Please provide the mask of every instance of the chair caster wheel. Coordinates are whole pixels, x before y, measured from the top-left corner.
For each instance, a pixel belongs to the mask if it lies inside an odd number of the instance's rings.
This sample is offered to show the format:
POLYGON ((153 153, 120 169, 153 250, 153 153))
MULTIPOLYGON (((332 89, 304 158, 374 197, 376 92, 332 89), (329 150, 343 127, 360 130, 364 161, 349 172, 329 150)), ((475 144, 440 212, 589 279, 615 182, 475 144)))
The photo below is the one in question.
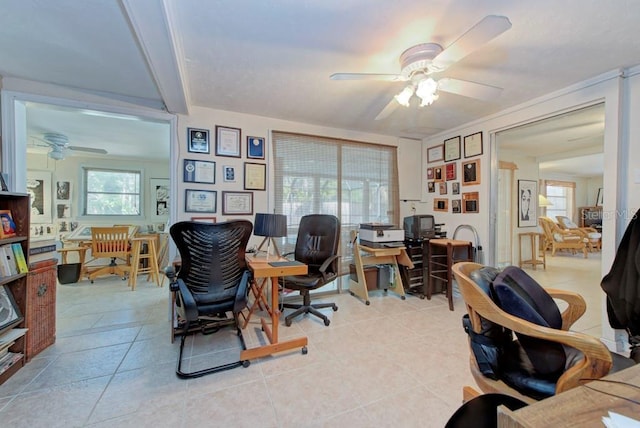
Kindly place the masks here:
POLYGON ((325 326, 329 326, 330 325, 330 321, 331 320, 328 319, 324 320, 324 324, 325 326))
POLYGON ((304 346, 301 351, 303 355, 306 355, 308 352, 308 350, 306 346, 304 346))
POLYGON ((388 290, 386 289, 382 290, 386 293, 388 290))
POLYGON ((338 308, 335 304, 332 308, 334 312, 338 310, 338 308))
POLYGON ((291 326, 292 322, 293 321, 289 320, 285 319, 285 324, 287 327, 291 326))
POLYGON ((365 303, 367 306, 370 305, 370 301, 366 300, 368 301, 365 301, 365 303))
POLYGON ((419 296, 421 300, 424 300, 425 298, 425 296, 423 295, 421 295, 419 296))
POLYGON ((401 300, 405 300, 406 298, 406 296, 401 296, 401 300))
POLYGON ((250 366, 250 361, 248 360, 244 360, 246 361, 242 361, 242 365, 245 369, 246 368, 250 366))
POLYGON ((94 280, 90 280, 90 283, 93 284, 94 282, 94 280))
POLYGON ((352 292, 349 293, 351 294, 349 295, 354 296, 354 293, 352 292))

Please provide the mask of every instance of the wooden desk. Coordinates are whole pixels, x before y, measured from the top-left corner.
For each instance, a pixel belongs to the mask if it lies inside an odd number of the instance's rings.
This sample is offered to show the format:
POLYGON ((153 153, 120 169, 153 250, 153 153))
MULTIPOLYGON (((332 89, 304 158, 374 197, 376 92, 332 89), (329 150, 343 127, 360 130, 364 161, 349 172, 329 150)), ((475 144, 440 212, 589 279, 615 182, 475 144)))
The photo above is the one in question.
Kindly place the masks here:
POLYGON ((365 301, 365 305, 370 305, 364 267, 368 265, 388 264, 392 266, 394 274, 393 291, 400 296, 403 301, 406 298, 402 279, 399 264, 406 266, 412 269, 414 265, 404 246, 400 247, 390 247, 374 248, 361 245, 355 240, 353 249, 354 261, 357 277, 357 281, 350 279, 350 295, 356 295, 365 301))
MULTIPOLYGON (((278 338, 278 333, 280 314, 279 308, 278 277, 290 275, 304 275, 308 273, 308 269, 307 265, 282 266, 274 267, 269 264, 265 257, 253 257, 253 254, 247 254, 246 259, 249 269, 253 272, 254 280, 260 290, 270 281, 271 285, 270 307, 267 305, 267 311, 270 316, 270 324, 265 318, 261 318, 261 325, 265 335, 268 337, 269 344, 241 351, 240 360, 250 360, 283 351, 298 348, 302 348, 302 353, 306 354, 308 341, 307 336, 280 342, 278 338)), ((276 261, 272 259, 268 261, 276 261)))
POLYGON ((627 383, 635 386, 599 381, 592 381, 587 384, 535 403, 515 411, 511 411, 503 406, 498 407, 498 427, 512 428, 559 427, 578 427, 582 428, 595 427, 603 428, 602 417, 608 415, 609 410, 632 418, 636 420, 640 420, 640 405, 628 400, 640 401, 640 364, 621 371, 607 376, 603 380, 613 380, 627 383))

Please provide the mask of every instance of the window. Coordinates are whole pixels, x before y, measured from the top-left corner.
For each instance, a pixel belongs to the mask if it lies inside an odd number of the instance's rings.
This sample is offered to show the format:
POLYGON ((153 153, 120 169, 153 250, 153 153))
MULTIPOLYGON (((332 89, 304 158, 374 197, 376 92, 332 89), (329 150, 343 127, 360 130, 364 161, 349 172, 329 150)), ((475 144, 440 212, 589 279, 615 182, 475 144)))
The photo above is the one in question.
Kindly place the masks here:
POLYGON ((286 215, 289 229, 283 252, 293 251, 297 235, 297 228, 301 217, 308 214, 317 213, 337 215, 341 222, 341 253, 342 273, 348 273, 348 266, 352 259, 350 240, 351 231, 359 229, 359 223, 372 222, 399 224, 399 206, 397 160, 397 148, 393 147, 352 141, 305 135, 274 132, 272 137, 274 154, 275 182, 275 212, 286 215))
POLYGON ((575 183, 573 182, 547 180, 545 183, 546 197, 551 204, 550 206, 546 207, 546 216, 554 219, 558 216, 566 216, 575 221, 574 217, 575 211, 575 183))
POLYGON ((141 197, 140 191, 141 187, 141 172, 120 170, 91 168, 83 168, 85 186, 84 199, 85 215, 108 216, 121 216, 140 215, 141 197))

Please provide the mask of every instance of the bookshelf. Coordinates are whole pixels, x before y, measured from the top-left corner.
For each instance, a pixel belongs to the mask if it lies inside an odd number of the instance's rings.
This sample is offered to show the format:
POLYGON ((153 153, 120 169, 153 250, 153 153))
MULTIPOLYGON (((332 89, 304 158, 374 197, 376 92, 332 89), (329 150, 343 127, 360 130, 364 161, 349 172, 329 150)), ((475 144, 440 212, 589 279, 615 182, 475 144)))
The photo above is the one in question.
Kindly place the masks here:
MULTIPOLYGON (((25 319, 26 309, 27 273, 18 273, 0 277, 0 307, 0 354, 10 353, 15 355, 10 358, 5 356, 4 360, 0 355, 0 383, 1 385, 25 364, 26 344, 26 328, 25 319)), ((25 262, 28 263, 28 250, 30 227, 30 203, 28 194, 8 192, 0 192, 0 212, 10 212, 15 231, 8 235, 2 234, 0 238, 0 246, 19 244, 25 257, 25 262)))

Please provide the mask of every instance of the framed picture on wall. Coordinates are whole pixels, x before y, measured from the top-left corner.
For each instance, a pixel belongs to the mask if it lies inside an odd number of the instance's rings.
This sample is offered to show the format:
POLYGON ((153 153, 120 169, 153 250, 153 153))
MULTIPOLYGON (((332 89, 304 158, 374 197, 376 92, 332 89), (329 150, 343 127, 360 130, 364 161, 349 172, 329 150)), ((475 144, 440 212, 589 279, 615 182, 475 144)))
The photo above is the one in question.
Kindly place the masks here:
POLYGON ((460 135, 455 137, 451 138, 444 141, 444 161, 446 162, 459 159, 461 158, 461 139, 460 135))
POLYGON ((537 184, 536 180, 518 180, 517 197, 518 195, 518 227, 537 227, 537 201, 538 199, 537 184))
POLYGON ((467 161, 462 163, 462 185, 473 185, 480 184, 480 161, 478 158, 477 160, 467 161))
POLYGON ((47 224, 52 223, 52 211, 53 207, 52 200, 52 180, 51 172, 47 171, 27 171, 27 192, 30 196, 31 210, 30 223, 47 224))
POLYGON ((260 137, 247 136, 247 158, 254 159, 265 159, 265 139, 260 137))
POLYGON ((209 130, 205 129, 187 128, 188 136, 187 146, 188 152, 196 153, 210 154, 210 149, 209 130))

